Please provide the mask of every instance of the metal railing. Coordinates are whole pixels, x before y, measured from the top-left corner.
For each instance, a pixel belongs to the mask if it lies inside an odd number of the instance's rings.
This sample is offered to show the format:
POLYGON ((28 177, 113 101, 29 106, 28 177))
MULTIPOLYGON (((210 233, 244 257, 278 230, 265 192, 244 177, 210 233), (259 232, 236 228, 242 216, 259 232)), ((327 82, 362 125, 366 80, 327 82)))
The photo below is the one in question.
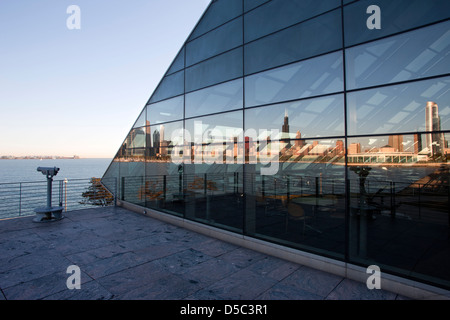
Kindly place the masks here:
POLYGON ((267 197, 285 199, 292 199, 296 197, 332 197, 337 200, 334 204, 340 206, 344 210, 345 198, 347 194, 349 210, 361 206, 361 199, 366 204, 378 212, 416 220, 426 220, 450 225, 450 183, 445 175, 432 183, 408 182, 397 182, 380 179, 369 179, 363 183, 363 189, 359 179, 348 179, 347 186, 344 177, 333 177, 292 175, 263 176, 255 174, 243 174, 233 173, 194 174, 128 177, 122 177, 120 183, 120 198, 125 201, 140 205, 146 206, 182 200, 189 201, 205 196, 216 197, 233 194, 240 195, 245 193, 267 197))
MULTIPOLYGON (((111 178, 104 179, 96 178, 90 178, 88 179, 58 180, 54 179, 52 191, 53 206, 61 206, 66 211, 76 210, 101 206, 112 206, 116 205, 117 178, 111 178), (105 188, 104 183, 108 183, 109 188, 105 188)), ((39 181, 35 182, 0 183, 0 219, 28 216, 35 214, 34 209, 45 206, 47 197, 47 181, 39 181)))

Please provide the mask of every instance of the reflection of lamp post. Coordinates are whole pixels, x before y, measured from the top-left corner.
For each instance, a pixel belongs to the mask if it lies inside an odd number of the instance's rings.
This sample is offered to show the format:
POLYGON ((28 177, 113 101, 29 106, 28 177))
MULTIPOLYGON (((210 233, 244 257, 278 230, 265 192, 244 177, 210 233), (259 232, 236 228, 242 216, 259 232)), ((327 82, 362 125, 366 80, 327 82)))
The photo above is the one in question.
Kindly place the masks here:
POLYGON ((369 167, 362 167, 356 166, 358 167, 352 167, 349 169, 356 173, 359 177, 360 195, 360 204, 361 204, 365 203, 366 199, 365 181, 370 172, 371 168, 369 167))
POLYGON ((357 166, 349 168, 359 176, 360 195, 359 202, 359 215, 360 219, 358 219, 359 234, 358 239, 358 252, 361 257, 365 257, 367 253, 367 223, 366 218, 367 220, 367 214, 370 210, 369 206, 366 203, 366 196, 367 194, 365 188, 365 183, 366 179, 369 174, 371 169, 370 167, 357 166))

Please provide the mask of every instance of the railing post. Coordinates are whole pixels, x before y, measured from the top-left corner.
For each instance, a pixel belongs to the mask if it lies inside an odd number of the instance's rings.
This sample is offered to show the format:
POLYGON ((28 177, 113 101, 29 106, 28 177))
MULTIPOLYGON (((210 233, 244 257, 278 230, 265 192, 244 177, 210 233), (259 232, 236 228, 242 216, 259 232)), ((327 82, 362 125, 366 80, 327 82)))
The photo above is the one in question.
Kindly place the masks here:
POLYGON ((19 217, 21 214, 21 205, 22 189, 22 183, 19 183, 19 217))
POLYGON ((114 196, 113 194, 114 201, 113 199, 114 203, 114 206, 117 206, 117 200, 118 184, 118 177, 114 177, 114 196))
POLYGON ((287 184, 287 203, 289 203, 290 197, 290 179, 289 175, 286 176, 287 184))
POLYGON ((125 197, 125 177, 122 177, 121 186, 121 200, 124 201, 125 197))
POLYGON ((166 175, 164 175, 163 178, 163 196, 164 202, 166 201, 167 189, 167 184, 166 175))

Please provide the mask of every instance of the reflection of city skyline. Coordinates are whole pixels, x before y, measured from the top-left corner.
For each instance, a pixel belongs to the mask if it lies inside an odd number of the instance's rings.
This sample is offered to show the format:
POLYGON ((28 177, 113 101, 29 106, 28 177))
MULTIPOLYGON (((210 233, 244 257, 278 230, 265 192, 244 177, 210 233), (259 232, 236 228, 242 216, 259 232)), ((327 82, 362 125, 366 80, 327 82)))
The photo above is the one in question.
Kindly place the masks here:
MULTIPOLYGON (((434 158, 447 156, 450 152, 448 148, 448 144, 443 133, 437 132, 441 130, 440 121, 440 117, 438 111, 438 106, 435 102, 429 101, 425 107, 425 128, 428 133, 420 134, 413 134, 413 140, 404 141, 404 137, 409 135, 390 135, 388 138, 388 144, 382 146, 367 148, 363 151, 360 143, 351 143, 348 148, 349 162, 409 162, 428 161, 434 158)), ((371 145, 377 140, 385 140, 380 138, 370 138, 368 144, 371 145)))
MULTIPOLYGON (((422 134, 413 134, 381 136, 358 138, 358 142, 353 142, 351 137, 346 150, 343 138, 317 139, 303 138, 300 129, 295 134, 295 139, 290 132, 289 116, 287 108, 285 110, 280 135, 274 135, 272 131, 267 130, 266 138, 247 136, 229 136, 225 133, 228 127, 224 126, 218 130, 224 134, 216 139, 211 136, 211 131, 217 127, 202 130, 202 141, 184 141, 184 146, 185 159, 194 161, 214 159, 216 163, 222 163, 219 153, 223 155, 223 164, 231 160, 245 159, 247 160, 279 156, 279 161, 300 161, 302 157, 309 156, 315 157, 319 161, 341 161, 347 151, 348 163, 409 163, 430 161, 438 157, 446 157, 450 154, 448 144, 443 133, 435 132, 441 129, 439 112, 437 103, 430 101, 425 105, 425 122, 426 132, 422 134)), ((124 142, 122 156, 134 156, 170 160, 172 141, 165 139, 165 124, 158 124, 155 128, 147 119, 146 127, 141 130, 133 130, 124 142)), ((169 128, 169 135, 173 129, 169 128)))

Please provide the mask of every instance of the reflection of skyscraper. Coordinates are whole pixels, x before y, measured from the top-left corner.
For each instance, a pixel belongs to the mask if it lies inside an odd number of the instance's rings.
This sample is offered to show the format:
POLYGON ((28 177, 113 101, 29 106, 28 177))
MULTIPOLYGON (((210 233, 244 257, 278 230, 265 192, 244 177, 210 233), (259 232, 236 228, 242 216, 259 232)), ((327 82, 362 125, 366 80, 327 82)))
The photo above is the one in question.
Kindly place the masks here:
POLYGON ((282 128, 282 132, 281 136, 282 140, 281 141, 286 144, 282 151, 283 153, 290 149, 291 148, 289 132, 289 122, 287 108, 285 111, 284 122, 282 128))
POLYGON ((152 155, 155 155, 160 152, 160 134, 157 129, 153 133, 153 142, 152 155))
POLYGON ((395 152, 403 152, 403 136, 401 135, 393 135, 389 136, 389 145, 393 148, 395 152))
POLYGON ((348 154, 357 154, 361 152, 361 144, 359 143, 351 143, 348 148, 348 154))
MULTIPOLYGON (((435 102, 429 101, 426 106, 425 129, 427 131, 432 132, 441 130, 440 119, 438 112, 438 106, 435 102)), ((428 133, 425 138, 426 142, 426 146, 428 150, 432 155, 441 154, 443 150, 445 142, 443 133, 428 133)))
POLYGON ((282 127, 282 133, 287 133, 286 137, 287 136, 288 138, 289 133, 289 125, 288 114, 287 109, 285 110, 284 123, 282 127))
POLYGON ((417 154, 422 151, 422 139, 420 134, 415 134, 414 137, 414 153, 417 154))
POLYGON ((151 143, 151 132, 150 123, 148 120, 146 121, 145 134, 146 138, 145 139, 146 143, 145 144, 146 148, 145 151, 145 155, 146 157, 151 156, 153 156, 152 152, 151 143))
POLYGON ((303 140, 301 140, 301 132, 299 131, 297 131, 295 145, 296 148, 301 148, 305 145, 305 141, 303 140))

